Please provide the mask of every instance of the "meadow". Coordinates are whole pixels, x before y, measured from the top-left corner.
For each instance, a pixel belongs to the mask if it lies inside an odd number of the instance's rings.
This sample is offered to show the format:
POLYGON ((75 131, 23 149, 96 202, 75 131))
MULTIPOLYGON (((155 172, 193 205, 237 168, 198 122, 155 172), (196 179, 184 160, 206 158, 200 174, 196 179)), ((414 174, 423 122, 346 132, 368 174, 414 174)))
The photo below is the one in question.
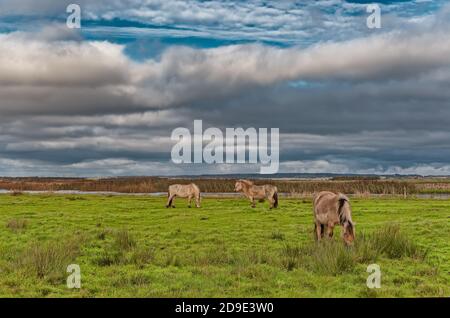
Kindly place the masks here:
POLYGON ((134 196, 30 194, 13 193, 0 195, 0 297, 417 297, 450 296, 450 200, 384 197, 352 199, 353 217, 357 224, 357 241, 353 247, 347 249, 341 241, 339 228, 332 241, 317 243, 313 240, 312 207, 310 198, 281 198, 279 209, 269 211, 267 203, 259 203, 254 210, 244 198, 204 198, 200 209, 188 208, 185 200, 177 198, 176 209, 164 208, 166 197, 134 196), (81 269, 81 289, 69 289, 66 285, 66 267, 70 264, 79 264, 81 269), (373 263, 379 264, 382 273, 380 289, 370 289, 366 286, 367 266, 373 263))

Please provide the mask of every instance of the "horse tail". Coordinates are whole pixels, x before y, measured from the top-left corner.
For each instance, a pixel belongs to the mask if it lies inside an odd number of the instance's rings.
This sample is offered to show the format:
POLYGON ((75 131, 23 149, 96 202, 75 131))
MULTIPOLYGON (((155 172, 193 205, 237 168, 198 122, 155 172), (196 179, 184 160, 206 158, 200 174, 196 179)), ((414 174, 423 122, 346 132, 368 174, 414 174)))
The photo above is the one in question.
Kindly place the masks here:
POLYGON ((277 208, 278 206, 278 194, 276 191, 273 196, 274 202, 274 207, 277 208))
POLYGON ((201 192, 199 188, 195 183, 191 183, 192 188, 194 189, 194 194, 196 198, 197 196, 199 200, 200 198, 200 196, 201 192))
POLYGON ((338 195, 339 207, 339 211, 342 208, 345 203, 350 201, 348 197, 345 195, 341 193, 339 193, 338 195))
POLYGON ((338 200, 339 204, 338 209, 338 213, 340 220, 341 224, 342 223, 345 221, 345 217, 342 212, 343 207, 347 201, 347 203, 349 202, 349 198, 345 195, 341 193, 338 193, 338 200))

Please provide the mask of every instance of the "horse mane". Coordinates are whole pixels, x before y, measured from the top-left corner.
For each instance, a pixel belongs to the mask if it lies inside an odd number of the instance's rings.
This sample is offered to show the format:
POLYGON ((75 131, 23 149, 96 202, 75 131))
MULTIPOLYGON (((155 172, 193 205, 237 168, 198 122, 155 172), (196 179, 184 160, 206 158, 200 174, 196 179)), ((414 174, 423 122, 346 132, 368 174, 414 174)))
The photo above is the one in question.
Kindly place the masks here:
POLYGON ((349 201, 348 197, 341 193, 339 193, 338 196, 338 204, 339 204, 338 208, 338 212, 340 223, 340 224, 344 224, 346 222, 351 221, 346 213, 343 212, 345 211, 343 208, 346 202, 348 203, 349 201))
POLYGON ((248 186, 252 186, 254 183, 252 181, 244 179, 242 179, 238 180, 238 181, 247 185, 248 186))

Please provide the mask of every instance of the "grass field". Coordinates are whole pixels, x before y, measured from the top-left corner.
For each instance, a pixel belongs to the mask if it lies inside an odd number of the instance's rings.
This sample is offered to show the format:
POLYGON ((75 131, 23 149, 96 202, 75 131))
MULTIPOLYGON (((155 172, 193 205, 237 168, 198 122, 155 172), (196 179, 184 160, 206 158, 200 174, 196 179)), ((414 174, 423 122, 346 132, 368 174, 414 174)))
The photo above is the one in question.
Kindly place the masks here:
POLYGON ((315 243, 312 234, 311 200, 281 198, 279 210, 269 210, 266 203, 260 203, 253 210, 244 199, 204 199, 202 209, 188 208, 184 200, 178 198, 175 209, 165 209, 165 197, 73 195, 49 195, 0 195, 0 297, 7 297, 375 297, 450 296, 450 200, 368 198, 352 200, 353 218, 357 223, 357 242, 353 248, 345 248, 340 240, 340 230, 332 242, 315 243), (81 267, 82 289, 68 289, 66 285, 66 267, 73 262, 81 267), (380 290, 366 288, 367 265, 376 262, 381 267, 382 277, 380 290))

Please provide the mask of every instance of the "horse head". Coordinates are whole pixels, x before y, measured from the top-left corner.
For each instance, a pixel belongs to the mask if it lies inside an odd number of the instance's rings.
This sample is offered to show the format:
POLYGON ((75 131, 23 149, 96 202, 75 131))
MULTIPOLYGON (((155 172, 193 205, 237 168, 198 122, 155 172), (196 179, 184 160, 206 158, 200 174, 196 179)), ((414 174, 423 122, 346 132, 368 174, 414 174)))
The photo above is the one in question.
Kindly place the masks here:
POLYGON ((353 221, 349 220, 345 222, 343 226, 344 227, 343 238, 346 245, 352 245, 354 240, 355 240, 355 224, 353 221))

